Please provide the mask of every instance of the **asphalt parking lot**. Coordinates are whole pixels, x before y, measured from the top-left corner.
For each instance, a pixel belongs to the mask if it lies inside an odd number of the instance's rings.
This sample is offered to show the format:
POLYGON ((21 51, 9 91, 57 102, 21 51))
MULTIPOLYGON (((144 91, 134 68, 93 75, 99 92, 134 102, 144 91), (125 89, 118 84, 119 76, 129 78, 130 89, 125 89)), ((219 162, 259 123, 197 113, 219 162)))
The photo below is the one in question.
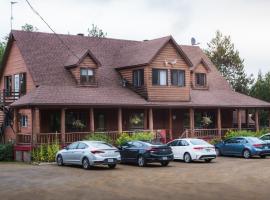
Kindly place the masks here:
POLYGON ((0 163, 0 195, 1 199, 5 200, 54 199, 62 199, 66 200, 73 199, 109 200, 113 199, 122 200, 133 199, 131 200, 141 199, 154 200, 163 199, 208 199, 231 199, 270 199, 270 193, 269 187, 270 183, 270 158, 266 159, 252 159, 246 160, 241 158, 223 157, 217 159, 212 163, 205 163, 201 162, 188 164, 179 161, 170 163, 169 167, 161 167, 157 164, 142 168, 131 165, 118 165, 117 168, 112 170, 105 167, 99 167, 89 170, 84 170, 79 167, 69 166, 59 167, 55 165, 49 165, 37 166, 19 163, 0 163))

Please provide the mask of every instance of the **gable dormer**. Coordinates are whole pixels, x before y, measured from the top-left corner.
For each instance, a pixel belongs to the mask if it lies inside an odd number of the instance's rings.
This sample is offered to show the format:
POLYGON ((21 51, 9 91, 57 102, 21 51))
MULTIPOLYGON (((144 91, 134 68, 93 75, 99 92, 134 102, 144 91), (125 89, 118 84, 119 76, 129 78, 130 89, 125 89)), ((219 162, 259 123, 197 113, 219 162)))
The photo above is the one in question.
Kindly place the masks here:
POLYGON ((70 56, 68 60, 65 65, 66 69, 69 70, 79 86, 96 86, 98 85, 97 76, 97 70, 99 66, 100 68, 100 63, 96 58, 91 52, 92 51, 88 50, 86 51, 80 55, 74 56, 70 56))
POLYGON ((210 69, 206 62, 202 59, 201 60, 198 64, 191 68, 191 84, 193 89, 209 89, 208 84, 208 75, 210 71, 210 69))

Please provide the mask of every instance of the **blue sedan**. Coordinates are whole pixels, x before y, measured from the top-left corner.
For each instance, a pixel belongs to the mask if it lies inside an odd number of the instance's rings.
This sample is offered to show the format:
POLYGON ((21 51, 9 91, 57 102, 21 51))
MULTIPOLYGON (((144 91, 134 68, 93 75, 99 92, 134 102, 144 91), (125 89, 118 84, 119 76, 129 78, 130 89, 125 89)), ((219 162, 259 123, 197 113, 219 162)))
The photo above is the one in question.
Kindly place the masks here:
POLYGON ((215 145, 217 155, 234 156, 242 156, 247 159, 253 156, 260 156, 261 158, 265 158, 266 156, 270 156, 270 144, 268 144, 261 140, 255 137, 237 137, 229 139, 228 139, 219 143, 215 145))

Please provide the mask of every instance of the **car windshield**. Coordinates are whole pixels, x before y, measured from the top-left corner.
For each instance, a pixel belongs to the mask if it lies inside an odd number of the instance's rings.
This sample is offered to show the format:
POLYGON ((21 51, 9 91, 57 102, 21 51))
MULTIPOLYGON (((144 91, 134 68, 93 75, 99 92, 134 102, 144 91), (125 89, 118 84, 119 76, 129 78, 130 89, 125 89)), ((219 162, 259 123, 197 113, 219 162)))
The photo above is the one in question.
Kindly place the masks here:
POLYGON ((260 139, 255 137, 251 137, 247 138, 249 142, 254 143, 262 143, 264 142, 260 139))
POLYGON ((208 145, 210 144, 206 142, 206 141, 198 139, 191 139, 190 142, 191 144, 196 145, 208 145))
POLYGON ((95 148, 100 149, 106 149, 111 148, 113 147, 109 144, 100 142, 91 142, 90 145, 95 148))

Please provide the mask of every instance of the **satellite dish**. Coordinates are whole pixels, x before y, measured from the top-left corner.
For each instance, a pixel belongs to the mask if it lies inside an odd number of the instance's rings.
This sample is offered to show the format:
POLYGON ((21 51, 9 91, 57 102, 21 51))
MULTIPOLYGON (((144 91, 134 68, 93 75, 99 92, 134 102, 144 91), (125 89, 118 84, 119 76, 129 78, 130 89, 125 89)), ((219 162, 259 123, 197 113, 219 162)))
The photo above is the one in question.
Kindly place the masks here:
POLYGON ((192 46, 199 45, 201 43, 197 43, 195 38, 193 36, 191 39, 191 44, 192 46))

